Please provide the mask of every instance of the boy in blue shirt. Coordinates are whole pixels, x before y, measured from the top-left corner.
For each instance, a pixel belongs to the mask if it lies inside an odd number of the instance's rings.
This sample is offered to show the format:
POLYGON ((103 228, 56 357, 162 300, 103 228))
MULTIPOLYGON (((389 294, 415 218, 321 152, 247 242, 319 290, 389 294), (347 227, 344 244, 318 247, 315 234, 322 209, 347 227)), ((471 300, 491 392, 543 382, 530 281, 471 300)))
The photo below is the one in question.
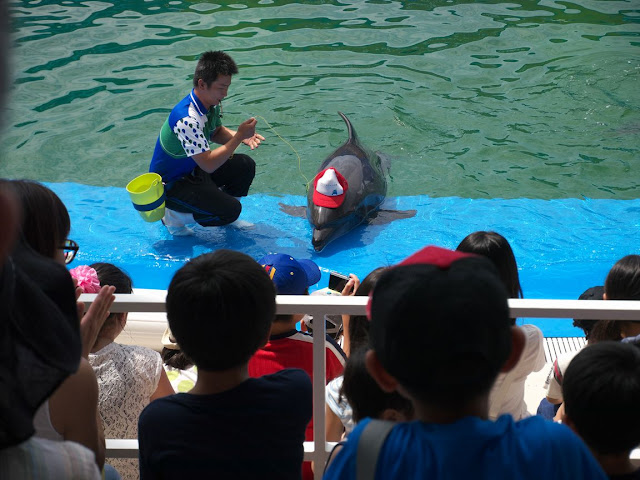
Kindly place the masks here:
POLYGON ((507 414, 494 421, 487 420, 489 390, 500 371, 509 371, 519 359, 524 343, 521 331, 511 325, 506 291, 494 266, 485 257, 428 246, 384 273, 375 286, 370 299, 370 349, 365 360, 369 372, 384 391, 396 391, 413 400, 417 421, 382 425, 368 419, 359 423, 326 471, 325 479, 464 479, 607 479, 583 442, 565 426, 532 417, 516 422, 507 414))

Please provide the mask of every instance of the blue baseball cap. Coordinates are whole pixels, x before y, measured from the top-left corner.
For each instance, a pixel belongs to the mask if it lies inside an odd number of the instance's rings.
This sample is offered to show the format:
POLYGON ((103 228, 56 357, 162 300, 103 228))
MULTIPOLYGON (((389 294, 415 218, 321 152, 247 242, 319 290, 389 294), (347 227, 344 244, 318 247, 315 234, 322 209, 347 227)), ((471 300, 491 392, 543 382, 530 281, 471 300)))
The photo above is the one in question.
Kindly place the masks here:
POLYGON ((303 259, 297 260, 286 254, 277 253, 264 256, 259 262, 267 272, 274 283, 278 294, 287 295, 303 295, 307 291, 308 287, 317 283, 321 277, 321 273, 317 264, 310 260, 303 259))

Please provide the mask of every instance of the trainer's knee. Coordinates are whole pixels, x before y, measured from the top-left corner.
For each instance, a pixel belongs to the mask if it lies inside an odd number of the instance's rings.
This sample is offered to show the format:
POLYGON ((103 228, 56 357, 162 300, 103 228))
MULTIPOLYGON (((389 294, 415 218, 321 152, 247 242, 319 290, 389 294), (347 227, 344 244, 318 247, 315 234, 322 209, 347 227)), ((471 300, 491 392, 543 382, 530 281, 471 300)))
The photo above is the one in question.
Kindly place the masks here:
POLYGON ((233 222, 238 219, 241 213, 242 209, 241 202, 234 198, 233 207, 229 209, 228 214, 226 214, 224 219, 225 223, 223 224, 228 224, 233 222))
POLYGON ((255 161, 249 156, 244 154, 240 154, 240 168, 242 172, 242 176, 247 182, 251 183, 255 176, 256 166, 255 161))
POLYGON ((236 198, 229 196, 222 207, 215 212, 217 213, 206 216, 200 215, 194 215, 195 220, 202 226, 221 226, 229 224, 238 219, 242 210, 242 205, 236 198))

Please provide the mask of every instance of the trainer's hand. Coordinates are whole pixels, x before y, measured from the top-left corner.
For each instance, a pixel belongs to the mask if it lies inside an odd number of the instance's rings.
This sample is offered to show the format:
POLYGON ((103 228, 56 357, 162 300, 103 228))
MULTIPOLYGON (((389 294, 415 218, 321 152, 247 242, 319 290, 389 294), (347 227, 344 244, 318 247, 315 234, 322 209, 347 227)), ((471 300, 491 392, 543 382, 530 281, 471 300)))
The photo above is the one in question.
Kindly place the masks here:
POLYGON ((261 135, 256 133, 253 137, 243 140, 242 143, 243 143, 251 148, 251 150, 255 149, 256 148, 260 145, 261 141, 265 140, 265 138, 261 135))
POLYGON ((255 134, 255 128, 257 121, 253 116, 239 125, 236 134, 243 142, 248 139, 252 138, 255 134))

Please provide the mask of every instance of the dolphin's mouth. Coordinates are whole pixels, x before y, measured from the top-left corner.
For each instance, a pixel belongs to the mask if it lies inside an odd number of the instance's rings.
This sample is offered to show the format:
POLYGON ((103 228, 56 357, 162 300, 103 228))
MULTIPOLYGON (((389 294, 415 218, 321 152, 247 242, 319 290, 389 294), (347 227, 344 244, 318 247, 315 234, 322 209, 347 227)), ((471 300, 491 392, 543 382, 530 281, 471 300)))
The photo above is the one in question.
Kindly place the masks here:
POLYGON ((312 245, 316 252, 320 252, 330 241, 335 231, 333 228, 315 229, 314 227, 312 237, 312 245))

